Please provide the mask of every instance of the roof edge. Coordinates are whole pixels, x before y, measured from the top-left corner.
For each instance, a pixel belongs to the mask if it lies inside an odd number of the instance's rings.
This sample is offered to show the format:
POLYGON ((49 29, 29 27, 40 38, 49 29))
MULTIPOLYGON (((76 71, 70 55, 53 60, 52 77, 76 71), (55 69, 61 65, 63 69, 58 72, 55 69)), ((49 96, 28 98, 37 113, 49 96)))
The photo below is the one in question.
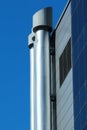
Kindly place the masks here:
POLYGON ((68 0, 68 1, 60 17, 56 25, 54 30, 56 30, 58 27, 66 11, 72 0, 68 0))

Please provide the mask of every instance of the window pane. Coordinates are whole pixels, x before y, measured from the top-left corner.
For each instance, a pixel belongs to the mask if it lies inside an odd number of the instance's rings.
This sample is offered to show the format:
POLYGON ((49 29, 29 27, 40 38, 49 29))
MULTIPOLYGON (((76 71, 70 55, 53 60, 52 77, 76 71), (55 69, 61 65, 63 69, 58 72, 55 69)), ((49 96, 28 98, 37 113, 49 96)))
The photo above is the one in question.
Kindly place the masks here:
POLYGON ((60 71, 60 86, 61 86, 67 75, 71 67, 71 39, 70 39, 67 44, 63 52, 60 57, 59 61, 60 71))

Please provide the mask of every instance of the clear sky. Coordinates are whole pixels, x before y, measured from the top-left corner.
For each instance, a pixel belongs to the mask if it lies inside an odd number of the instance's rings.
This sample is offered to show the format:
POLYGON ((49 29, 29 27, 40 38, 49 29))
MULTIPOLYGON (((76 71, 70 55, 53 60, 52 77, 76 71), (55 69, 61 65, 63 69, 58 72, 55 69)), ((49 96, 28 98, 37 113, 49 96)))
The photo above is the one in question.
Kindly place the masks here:
POLYGON ((67 2, 67 0, 0 0, 0 130, 29 130, 30 126, 29 121, 30 118, 29 113, 29 51, 27 43, 27 37, 30 32, 31 32, 32 22, 32 15, 39 9, 44 8, 42 7, 52 6, 53 8, 53 25, 54 27, 65 6, 67 2))

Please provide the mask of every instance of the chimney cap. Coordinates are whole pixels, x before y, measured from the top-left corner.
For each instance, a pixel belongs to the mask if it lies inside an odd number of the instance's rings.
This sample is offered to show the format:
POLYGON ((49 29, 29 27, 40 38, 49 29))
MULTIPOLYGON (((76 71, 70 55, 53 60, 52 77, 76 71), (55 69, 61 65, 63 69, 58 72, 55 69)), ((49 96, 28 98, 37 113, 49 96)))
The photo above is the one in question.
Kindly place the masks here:
POLYGON ((40 30, 44 29, 42 30, 47 30, 51 32, 52 30, 52 7, 48 7, 43 9, 42 9, 37 12, 33 15, 33 31, 36 32, 36 31, 42 29, 40 30))

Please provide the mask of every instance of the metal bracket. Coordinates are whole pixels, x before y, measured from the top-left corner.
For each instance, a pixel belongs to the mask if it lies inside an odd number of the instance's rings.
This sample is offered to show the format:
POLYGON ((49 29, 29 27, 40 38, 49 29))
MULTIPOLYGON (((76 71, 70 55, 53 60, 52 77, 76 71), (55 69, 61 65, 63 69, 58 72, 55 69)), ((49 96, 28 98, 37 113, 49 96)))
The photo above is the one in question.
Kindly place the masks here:
POLYGON ((56 102, 56 96, 54 95, 50 95, 51 102, 56 102))

